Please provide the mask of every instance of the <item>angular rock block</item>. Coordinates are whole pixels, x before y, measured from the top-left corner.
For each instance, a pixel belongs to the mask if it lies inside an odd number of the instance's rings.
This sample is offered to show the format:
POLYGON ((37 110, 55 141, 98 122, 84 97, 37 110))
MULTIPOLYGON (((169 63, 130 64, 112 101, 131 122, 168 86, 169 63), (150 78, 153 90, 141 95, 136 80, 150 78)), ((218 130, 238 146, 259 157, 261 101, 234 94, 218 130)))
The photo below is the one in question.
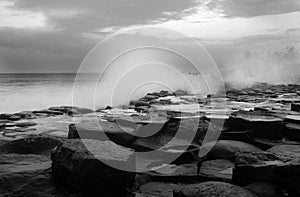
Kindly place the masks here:
POLYGON ((87 139, 71 139, 58 146, 52 153, 51 157, 52 161, 52 171, 55 177, 60 180, 73 192, 82 192, 86 195, 91 196, 105 196, 110 197, 121 196, 125 196, 128 188, 132 186, 135 178, 135 173, 127 171, 119 170, 132 167, 130 163, 133 150, 118 146, 112 142, 87 139), (114 168, 116 167, 121 169, 114 168))
POLYGON ((277 154, 279 149, 271 151, 276 153, 276 154, 269 152, 243 153, 238 154, 236 157, 235 168, 233 171, 233 183, 240 185, 245 185, 256 182, 272 182, 287 188, 300 194, 300 161, 299 157, 285 155, 281 154, 277 154))

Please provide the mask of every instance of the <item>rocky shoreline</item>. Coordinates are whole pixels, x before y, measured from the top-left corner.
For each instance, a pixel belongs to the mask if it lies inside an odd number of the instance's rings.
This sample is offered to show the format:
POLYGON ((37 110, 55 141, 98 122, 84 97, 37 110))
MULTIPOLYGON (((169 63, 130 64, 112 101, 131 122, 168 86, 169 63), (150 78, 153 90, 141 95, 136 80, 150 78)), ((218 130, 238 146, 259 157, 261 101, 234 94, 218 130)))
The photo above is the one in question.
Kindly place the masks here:
POLYGON ((87 108, 64 106, 40 110, 21 112, 13 114, 0 114, 0 196, 122 196, 151 197, 234 196, 257 197, 282 196, 300 196, 300 85, 279 85, 257 84, 252 87, 240 90, 228 89, 225 94, 211 95, 190 95, 183 91, 169 92, 165 91, 149 93, 139 100, 131 101, 129 105, 115 108, 108 107, 94 111, 87 108), (142 165, 137 165, 136 152, 149 152, 158 150, 153 158, 143 158, 142 165), (217 133, 220 129, 217 142, 210 144, 204 139, 208 131, 217 133), (112 163, 118 167, 137 170, 138 172, 125 171, 112 167, 107 163, 112 163), (212 149, 201 158, 198 153, 211 145, 212 149), (174 158, 176 154, 176 159, 171 162, 166 162, 165 157, 174 158), (191 143, 188 139, 194 129, 191 143), (148 131, 157 131, 150 135, 148 131), (142 171, 142 167, 151 171, 142 171))

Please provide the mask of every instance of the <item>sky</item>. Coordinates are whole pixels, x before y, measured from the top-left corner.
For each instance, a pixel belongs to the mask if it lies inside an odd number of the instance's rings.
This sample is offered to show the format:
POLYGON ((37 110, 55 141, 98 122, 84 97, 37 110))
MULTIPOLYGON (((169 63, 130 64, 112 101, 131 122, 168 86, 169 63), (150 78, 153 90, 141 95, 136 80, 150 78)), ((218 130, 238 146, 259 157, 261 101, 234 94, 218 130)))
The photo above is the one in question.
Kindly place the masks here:
POLYGON ((223 63, 225 57, 229 57, 239 51, 250 48, 256 50, 269 48, 267 50, 280 48, 290 44, 300 49, 300 0, 294 0, 108 0, 61 0, 57 1, 41 0, 0 0, 0 73, 13 72, 76 72, 82 61, 89 51, 100 42, 112 34, 123 30, 146 26, 161 27, 181 32, 203 43, 215 59, 223 63))

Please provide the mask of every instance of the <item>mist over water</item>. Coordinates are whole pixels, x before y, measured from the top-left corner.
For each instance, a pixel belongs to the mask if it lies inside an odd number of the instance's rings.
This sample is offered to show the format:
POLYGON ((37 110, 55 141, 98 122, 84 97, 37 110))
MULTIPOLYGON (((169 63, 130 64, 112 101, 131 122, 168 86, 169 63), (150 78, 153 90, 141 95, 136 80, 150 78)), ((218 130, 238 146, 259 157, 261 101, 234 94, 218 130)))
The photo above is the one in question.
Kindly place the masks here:
POLYGON ((288 47, 280 51, 263 53, 253 52, 246 50, 241 58, 235 58, 234 61, 229 62, 225 65, 221 65, 220 68, 222 74, 224 78, 224 82, 228 85, 235 88, 240 88, 249 87, 258 82, 272 84, 300 84, 300 57, 298 51, 293 47, 288 47))

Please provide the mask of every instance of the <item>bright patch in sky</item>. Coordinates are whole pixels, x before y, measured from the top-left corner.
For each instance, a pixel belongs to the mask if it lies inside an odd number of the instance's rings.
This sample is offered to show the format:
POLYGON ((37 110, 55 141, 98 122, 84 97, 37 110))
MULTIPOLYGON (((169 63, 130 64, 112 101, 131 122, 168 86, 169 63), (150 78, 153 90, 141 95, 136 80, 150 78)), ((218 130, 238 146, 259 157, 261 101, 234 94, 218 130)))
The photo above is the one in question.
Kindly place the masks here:
POLYGON ((300 27, 300 12, 296 12, 284 14, 276 15, 268 15, 260 16, 249 18, 243 18, 239 17, 235 18, 227 18, 215 13, 203 10, 199 10, 199 12, 193 15, 187 17, 180 20, 173 20, 162 23, 157 25, 159 27, 163 27, 172 29, 180 31, 192 37, 196 37, 204 39, 220 39, 222 40, 239 38, 240 37, 265 34, 271 34, 270 29, 278 29, 284 31, 291 28, 295 28, 300 27))
POLYGON ((46 19, 45 15, 41 12, 37 12, 21 11, 12 9, 15 3, 6 1, 0 1, 0 27, 5 27, 26 28, 37 28, 44 27, 46 23, 46 19))

